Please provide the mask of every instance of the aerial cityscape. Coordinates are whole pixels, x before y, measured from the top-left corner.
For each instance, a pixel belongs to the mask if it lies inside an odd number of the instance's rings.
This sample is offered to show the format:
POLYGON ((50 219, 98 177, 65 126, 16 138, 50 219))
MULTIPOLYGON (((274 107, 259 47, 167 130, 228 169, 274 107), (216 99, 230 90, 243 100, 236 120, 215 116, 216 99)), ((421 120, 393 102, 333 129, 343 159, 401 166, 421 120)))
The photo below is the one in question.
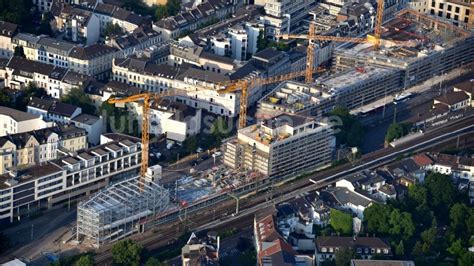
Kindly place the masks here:
POLYGON ((474 266, 474 0, 70 0, 0 0, 0 266, 96 266, 109 265, 138 266, 253 266, 412 266, 417 265, 474 266))

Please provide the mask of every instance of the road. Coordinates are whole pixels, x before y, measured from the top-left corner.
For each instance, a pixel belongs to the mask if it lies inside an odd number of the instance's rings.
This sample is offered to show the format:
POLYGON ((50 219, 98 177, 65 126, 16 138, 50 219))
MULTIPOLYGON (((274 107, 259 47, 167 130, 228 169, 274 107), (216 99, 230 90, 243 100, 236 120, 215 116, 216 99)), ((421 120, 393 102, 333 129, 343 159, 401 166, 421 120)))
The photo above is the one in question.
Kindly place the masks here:
MULTIPOLYGON (((354 173, 361 170, 375 167, 384 164, 400 155, 412 152, 417 152, 446 141, 453 143, 456 136, 468 134, 473 135, 474 127, 474 115, 431 130, 426 132, 423 136, 416 140, 403 144, 396 148, 386 148, 363 156, 354 166, 346 164, 311 175, 309 178, 312 182, 307 179, 294 180, 293 182, 271 189, 271 193, 267 192, 261 193, 241 201, 239 214, 234 216, 228 214, 234 210, 234 201, 230 200, 219 204, 213 208, 193 215, 189 215, 187 220, 173 223, 158 228, 151 234, 146 232, 142 235, 136 235, 132 237, 151 251, 167 245, 174 241, 185 228, 196 231, 202 231, 210 228, 217 231, 221 228, 240 227, 248 226, 251 222, 255 213, 263 209, 266 209, 280 202, 286 201, 302 193, 316 190, 336 181, 344 176, 354 173)), ((95 259, 99 265, 109 265, 111 257, 109 245, 100 249, 95 259)))

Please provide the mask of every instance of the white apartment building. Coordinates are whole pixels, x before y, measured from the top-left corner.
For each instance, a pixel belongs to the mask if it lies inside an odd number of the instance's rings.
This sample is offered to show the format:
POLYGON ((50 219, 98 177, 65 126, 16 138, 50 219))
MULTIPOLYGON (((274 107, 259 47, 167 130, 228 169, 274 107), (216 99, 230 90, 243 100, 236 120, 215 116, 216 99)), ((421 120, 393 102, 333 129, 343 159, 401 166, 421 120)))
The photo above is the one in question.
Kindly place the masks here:
POLYGON ((107 38, 105 42, 107 45, 118 49, 115 56, 117 58, 125 58, 134 54, 137 54, 142 52, 148 48, 154 46, 159 46, 162 42, 161 33, 157 32, 150 28, 138 27, 130 33, 121 36, 115 37, 111 37, 107 38))
POLYGON ((0 21, 0 58, 9 58, 13 56, 14 48, 12 42, 12 38, 17 32, 18 25, 4 21, 0 21))
MULTIPOLYGON (((166 134, 167 139, 180 143, 184 142, 187 137, 198 134, 201 128, 201 109, 191 107, 184 104, 166 99, 160 99, 158 102, 154 102, 150 108, 149 127, 150 133, 159 136, 162 134, 166 134)), ((132 110, 140 118, 143 114, 141 104, 131 103, 130 105, 132 110)), ((140 119, 139 124, 142 122, 140 119)))
POLYGON ((96 43, 85 47, 81 47, 77 46, 72 49, 69 55, 69 61, 70 63, 69 68, 74 71, 83 74, 95 77, 99 79, 104 79, 110 75, 110 71, 112 68, 112 62, 118 49, 101 44, 96 43))
POLYGON ((82 109, 73 105, 60 102, 55 99, 41 98, 33 97, 29 102, 27 106, 27 112, 36 115, 40 115, 44 121, 50 121, 61 124, 70 124, 71 120, 82 113, 82 109))
POLYGON ((214 36, 210 36, 210 52, 211 52, 219 56, 229 56, 231 53, 231 40, 224 35, 223 34, 219 34, 214 36))
POLYGON ((103 3, 98 3, 96 7, 93 10, 96 15, 97 15, 100 22, 100 32, 103 32, 109 23, 115 24, 120 26, 124 31, 131 33, 138 28, 143 26, 147 26, 151 27, 151 21, 144 17, 138 14, 129 11, 115 5, 103 3))
POLYGON ((98 15, 90 11, 80 8, 73 7, 67 4, 62 4, 60 13, 56 14, 55 19, 53 24, 53 28, 61 33, 65 32, 66 39, 67 38, 74 42, 78 42, 85 43, 88 45, 95 43, 99 40, 100 34, 100 21, 98 15))
POLYGON ((0 176, 0 220, 11 223, 15 219, 20 220, 20 218, 38 210, 60 206, 72 202, 89 195, 108 185, 112 181, 136 176, 141 163, 141 144, 139 139, 120 135, 114 135, 118 139, 90 149, 81 151, 74 155, 65 156, 42 165, 36 165, 14 172, 7 173, 0 176))
POLYGON ((147 91, 160 92, 175 89, 179 94, 176 98, 177 101, 195 108, 205 109, 216 114, 234 117, 238 114, 239 98, 237 93, 231 93, 219 94, 217 91, 217 84, 228 81, 228 76, 192 67, 184 67, 176 68, 166 65, 158 65, 145 62, 138 59, 129 58, 127 59, 115 59, 113 67, 113 80, 126 83, 147 91))
POLYGON ((47 125, 47 123, 41 119, 41 116, 35 115, 10 108, 6 107, 0 106, 0 136, 4 136, 10 134, 21 133, 38 129, 45 128, 47 125))
POLYGON ((228 32, 230 38, 231 52, 231 56, 237 60, 242 61, 246 59, 247 55, 248 38, 246 30, 243 27, 239 26, 235 26, 231 28, 230 28, 228 32))
POLYGON ((298 0, 294 1, 290 0, 265 0, 265 4, 264 6, 266 15, 260 20, 265 24, 266 36, 275 39, 275 35, 289 33, 299 27, 304 17, 309 16, 309 11, 317 5, 317 1, 305 0, 298 0))
POLYGON ((280 178, 290 176, 296 176, 303 173, 326 167, 330 165, 335 147, 335 139, 333 131, 329 125, 317 122, 313 119, 304 116, 285 114, 281 114, 270 119, 262 121, 259 125, 250 126, 239 130, 237 138, 232 140, 225 144, 224 164, 234 168, 242 168, 254 170, 271 177, 280 178))

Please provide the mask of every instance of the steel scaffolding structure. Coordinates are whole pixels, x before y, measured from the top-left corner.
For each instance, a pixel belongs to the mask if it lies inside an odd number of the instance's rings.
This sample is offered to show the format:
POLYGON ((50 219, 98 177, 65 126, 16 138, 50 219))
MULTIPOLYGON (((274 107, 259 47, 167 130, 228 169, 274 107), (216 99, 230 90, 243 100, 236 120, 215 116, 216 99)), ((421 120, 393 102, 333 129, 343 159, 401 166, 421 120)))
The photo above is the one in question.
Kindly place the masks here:
POLYGON ((144 230, 142 221, 153 217, 160 214, 168 208, 170 201, 169 192, 161 186, 153 182, 144 182, 137 177, 113 185, 98 193, 88 200, 78 204, 77 224, 77 241, 85 237, 98 247, 104 244, 118 240, 136 232, 144 230))

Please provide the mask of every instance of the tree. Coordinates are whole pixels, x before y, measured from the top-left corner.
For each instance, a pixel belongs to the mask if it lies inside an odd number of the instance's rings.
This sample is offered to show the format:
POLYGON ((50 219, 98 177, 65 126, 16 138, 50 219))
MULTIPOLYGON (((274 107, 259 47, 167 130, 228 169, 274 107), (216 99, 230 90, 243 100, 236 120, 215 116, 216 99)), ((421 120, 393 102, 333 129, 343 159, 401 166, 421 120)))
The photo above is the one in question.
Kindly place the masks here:
POLYGON ((138 266, 140 265, 141 255, 143 248, 142 246, 138 244, 133 241, 128 239, 129 240, 124 240, 120 241, 113 245, 112 250, 112 256, 114 263, 121 265, 138 266))
POLYGON ((181 1, 177 0, 168 0, 166 4, 167 10, 169 15, 172 16, 176 15, 180 10, 181 8, 181 1))
POLYGON ((423 254, 423 244, 419 241, 417 241, 414 246, 412 251, 412 255, 417 256, 422 256, 423 254))
POLYGON ((218 147, 221 143, 222 139, 226 138, 226 137, 230 136, 232 128, 229 125, 225 118, 224 118, 220 116, 216 119, 215 119, 210 129, 210 133, 214 136, 215 140, 215 143, 218 147))
POLYGON ((405 249, 404 245, 403 240, 400 240, 399 244, 396 246, 395 253, 398 257, 403 257, 405 254, 405 249))
POLYGON ((332 227, 335 231, 345 235, 350 235, 352 232, 353 227, 352 224, 352 218, 350 214, 340 211, 336 209, 331 209, 330 214, 330 223, 332 227))
POLYGON ((104 30, 104 36, 109 37, 120 35, 123 33, 122 28, 117 24, 109 22, 106 26, 104 30))
POLYGON ((469 215, 469 211, 468 207, 464 204, 460 203, 456 203, 451 207, 449 215, 450 219, 450 226, 454 232, 458 233, 465 232, 467 228, 468 224, 465 223, 468 219, 469 215))
POLYGON ((375 203, 365 209, 364 214, 364 220, 367 225, 368 232, 373 233, 378 233, 384 235, 389 233, 390 227, 388 221, 392 210, 391 206, 375 203))
POLYGON ((344 248, 337 251, 336 250, 335 257, 335 265, 338 266, 346 266, 350 265, 352 259, 354 259, 356 254, 355 253, 352 249, 344 248))
POLYGON ((94 115, 96 114, 96 108, 93 103, 91 99, 86 95, 82 89, 78 88, 74 88, 69 91, 70 92, 62 97, 61 98, 61 102, 71 104, 77 106, 81 108, 83 113, 94 115))
POLYGON ((385 139, 386 142, 390 142, 396 139, 398 139, 404 136, 409 133, 410 127, 411 129, 411 124, 407 123, 394 123, 389 126, 389 127, 386 134, 385 139))
POLYGON ((103 102, 100 108, 101 113, 104 118, 106 122, 107 132, 111 132, 122 133, 134 136, 139 136, 138 121, 128 112, 126 107, 122 108, 115 107, 114 105, 107 102, 103 102))
POLYGON ((266 48, 267 48, 268 44, 269 43, 267 38, 265 36, 264 30, 260 30, 257 39, 257 50, 260 51, 266 48))
POLYGON ((12 105, 12 100, 10 96, 4 89, 0 90, 0 106, 6 106, 11 107, 12 105))
POLYGON ((157 5, 155 13, 155 18, 158 20, 169 16, 168 11, 168 9, 166 5, 162 5, 161 4, 157 5))
POLYGON ((457 240, 453 242, 449 248, 447 250, 449 253, 456 257, 461 257, 465 251, 462 245, 462 243, 461 239, 457 239, 457 240))
POLYGON ((458 265, 461 266, 470 266, 474 265, 474 254, 471 252, 464 252, 458 260, 458 265))
POLYGON ((94 260, 91 255, 83 255, 76 261, 75 266, 93 266, 95 264, 94 261, 94 260))
POLYGON ((158 260, 158 259, 154 257, 151 257, 146 261, 145 266, 164 266, 164 264, 158 260))
POLYGON ((389 223, 391 227, 389 230, 389 233, 397 238, 400 237, 405 240, 409 239, 415 232, 415 227, 411 217, 411 214, 407 212, 401 212, 397 209, 394 209, 391 214, 390 217, 389 223))
POLYGON ((336 134, 336 138, 338 145, 344 144, 352 147, 356 147, 361 145, 363 140, 364 134, 364 129, 362 125, 356 116, 350 114, 348 109, 344 107, 338 106, 330 112, 331 120, 337 123, 336 126, 337 129, 336 134), (336 119, 339 121, 334 121, 336 119))
POLYGON ((23 46, 16 46, 14 49, 14 56, 16 56, 26 58, 26 55, 25 57, 23 46))
POLYGON ((184 142, 184 146, 186 147, 186 151, 190 154, 191 154, 195 153, 198 147, 197 140, 196 136, 188 136, 184 142))
POLYGON ((48 35, 50 36, 53 35, 50 22, 53 18, 52 14, 49 12, 45 13, 44 13, 41 19, 39 27, 38 33, 48 35))
POLYGON ((437 217, 443 218, 448 215, 448 208, 454 203, 455 189, 451 177, 449 176, 437 173, 430 173, 426 178, 425 182, 425 186, 427 189, 429 197, 429 203, 436 215, 440 215, 437 217))
POLYGON ((33 8, 33 2, 29 0, 17 0, 13 1, 9 0, 0 0, 0 20, 6 21, 24 26, 27 25, 29 26, 32 22, 31 17, 31 11, 33 8))
POLYGON ((15 108, 19 110, 26 111, 28 102, 29 102, 32 97, 37 97, 39 98, 47 96, 47 95, 46 91, 42 88, 38 87, 34 82, 29 82, 27 88, 23 89, 22 93, 17 99, 15 103, 15 108))
POLYGON ((409 186, 408 189, 408 201, 412 203, 413 206, 422 205, 423 205, 427 204, 428 198, 427 190, 424 186, 416 184, 415 185, 409 186))

